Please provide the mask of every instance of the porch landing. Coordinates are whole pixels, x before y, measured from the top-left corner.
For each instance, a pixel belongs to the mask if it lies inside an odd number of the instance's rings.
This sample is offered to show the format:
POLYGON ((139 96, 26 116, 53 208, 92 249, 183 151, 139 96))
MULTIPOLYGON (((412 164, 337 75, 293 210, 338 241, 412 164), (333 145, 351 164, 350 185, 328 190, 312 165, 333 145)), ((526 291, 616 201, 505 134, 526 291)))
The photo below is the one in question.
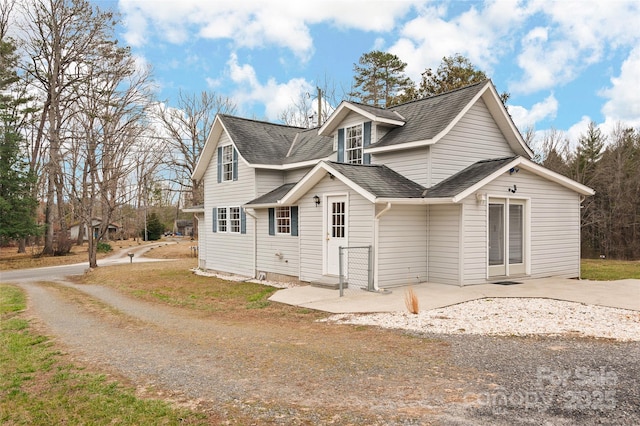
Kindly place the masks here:
MULTIPOLYGON (((615 281, 597 281, 552 278, 517 280, 523 284, 513 285, 504 285, 488 284, 467 286, 463 287, 431 283, 423 283, 411 286, 419 298, 420 310, 428 310, 488 297, 506 297, 545 298, 640 311, 640 280, 634 279, 615 281)), ((406 311, 404 297, 407 287, 391 288, 389 294, 361 292, 340 297, 337 291, 309 286, 302 286, 278 291, 268 299, 273 301, 333 313, 351 313, 396 312, 406 311)))

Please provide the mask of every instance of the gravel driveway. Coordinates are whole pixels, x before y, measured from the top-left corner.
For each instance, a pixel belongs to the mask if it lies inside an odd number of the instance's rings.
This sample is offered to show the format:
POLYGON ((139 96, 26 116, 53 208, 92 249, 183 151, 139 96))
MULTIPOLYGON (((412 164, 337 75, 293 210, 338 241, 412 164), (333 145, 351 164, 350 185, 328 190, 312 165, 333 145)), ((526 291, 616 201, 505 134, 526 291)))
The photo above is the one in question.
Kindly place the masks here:
POLYGON ((594 339, 468 336, 428 336, 362 326, 342 325, 287 318, 256 322, 248 318, 200 313, 133 300, 105 287, 65 283, 49 284, 21 283, 29 297, 29 314, 43 332, 54 336, 74 359, 131 381, 143 395, 165 398, 209 412, 216 423, 243 424, 618 424, 640 424, 640 342, 619 343, 594 339))

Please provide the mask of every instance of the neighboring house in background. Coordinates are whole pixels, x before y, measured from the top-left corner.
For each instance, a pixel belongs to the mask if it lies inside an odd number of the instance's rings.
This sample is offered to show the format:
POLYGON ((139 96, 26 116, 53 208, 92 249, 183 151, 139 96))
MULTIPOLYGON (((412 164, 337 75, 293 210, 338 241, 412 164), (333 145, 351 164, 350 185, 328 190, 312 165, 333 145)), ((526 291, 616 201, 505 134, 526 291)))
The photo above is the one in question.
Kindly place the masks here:
MULTIPOLYGON (((89 233, 86 224, 82 223, 76 223, 70 227, 69 231, 70 239, 75 240, 78 238, 79 231, 81 226, 84 228, 83 236, 83 240, 87 242, 89 233)), ((121 227, 115 223, 109 223, 107 233, 105 234, 104 239, 106 241, 114 240, 118 238, 118 233, 121 227)), ((102 222, 102 219, 98 218, 92 218, 92 230, 94 238, 97 238, 102 222)))
POLYGON ((192 178, 204 181, 204 206, 186 210, 196 213, 199 223, 199 266, 203 269, 255 277, 299 280, 305 282, 335 280, 339 272, 338 253, 339 246, 372 246, 373 287, 384 288, 426 281, 459 285, 486 283, 515 277, 580 276, 580 207, 583 197, 593 194, 591 189, 530 161, 533 154, 514 125, 490 80, 440 95, 384 109, 344 101, 319 129, 305 129, 223 115, 217 116, 192 178))
POLYGON ((174 225, 173 229, 175 233, 181 234, 183 236, 193 236, 193 220, 189 219, 174 219, 174 225))

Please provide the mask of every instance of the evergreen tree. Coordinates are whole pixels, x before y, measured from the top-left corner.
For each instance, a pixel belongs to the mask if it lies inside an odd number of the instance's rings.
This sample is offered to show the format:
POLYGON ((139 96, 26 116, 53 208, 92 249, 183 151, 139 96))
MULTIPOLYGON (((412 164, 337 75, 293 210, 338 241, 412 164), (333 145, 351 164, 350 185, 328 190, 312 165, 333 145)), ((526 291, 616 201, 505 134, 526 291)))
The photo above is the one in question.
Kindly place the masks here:
MULTIPOLYGON (((471 63, 469 59, 457 53, 455 56, 443 57, 442 61, 437 70, 435 72, 430 68, 426 69, 422 75, 422 79, 417 94, 418 99, 432 96, 483 81, 489 78, 483 71, 479 70, 471 63)), ((510 95, 504 91, 500 96, 503 103, 506 103, 510 95)))
POLYGON ((411 79, 404 74, 407 64, 391 53, 376 50, 363 54, 360 58, 358 64, 354 64, 354 89, 349 95, 359 102, 380 107, 388 107, 399 103, 403 100, 402 95, 415 89, 411 79))
POLYGON ((19 128, 21 121, 20 117, 24 112, 23 106, 29 99, 17 96, 12 90, 19 79, 16 70, 17 59, 15 53, 15 46, 9 40, 0 40, 0 238, 5 239, 18 239, 37 234, 38 228, 35 219, 35 214, 37 202, 31 195, 31 187, 35 181, 34 177, 29 174, 28 162, 24 157, 21 147, 22 139, 19 128))
MULTIPOLYGON (((164 226, 161 222, 157 214, 156 213, 152 213, 147 216, 147 239, 150 241, 155 241, 160 239, 164 231, 164 226)), ((144 236, 144 230, 143 233, 144 236)))

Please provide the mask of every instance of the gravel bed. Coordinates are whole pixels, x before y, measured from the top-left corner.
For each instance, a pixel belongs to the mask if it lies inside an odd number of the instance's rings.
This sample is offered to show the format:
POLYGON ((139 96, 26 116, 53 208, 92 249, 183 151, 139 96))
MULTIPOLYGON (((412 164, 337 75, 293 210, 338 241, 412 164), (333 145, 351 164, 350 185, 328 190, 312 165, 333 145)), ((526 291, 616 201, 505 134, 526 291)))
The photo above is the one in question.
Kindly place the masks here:
POLYGON ((628 341, 640 341, 640 312, 629 310, 589 305, 579 303, 539 298, 489 298, 476 300, 442 308, 425 311, 420 311, 417 315, 406 312, 366 314, 335 314, 325 320, 343 324, 373 325, 385 328, 400 329, 429 333, 527 336, 534 335, 572 335, 628 341))

